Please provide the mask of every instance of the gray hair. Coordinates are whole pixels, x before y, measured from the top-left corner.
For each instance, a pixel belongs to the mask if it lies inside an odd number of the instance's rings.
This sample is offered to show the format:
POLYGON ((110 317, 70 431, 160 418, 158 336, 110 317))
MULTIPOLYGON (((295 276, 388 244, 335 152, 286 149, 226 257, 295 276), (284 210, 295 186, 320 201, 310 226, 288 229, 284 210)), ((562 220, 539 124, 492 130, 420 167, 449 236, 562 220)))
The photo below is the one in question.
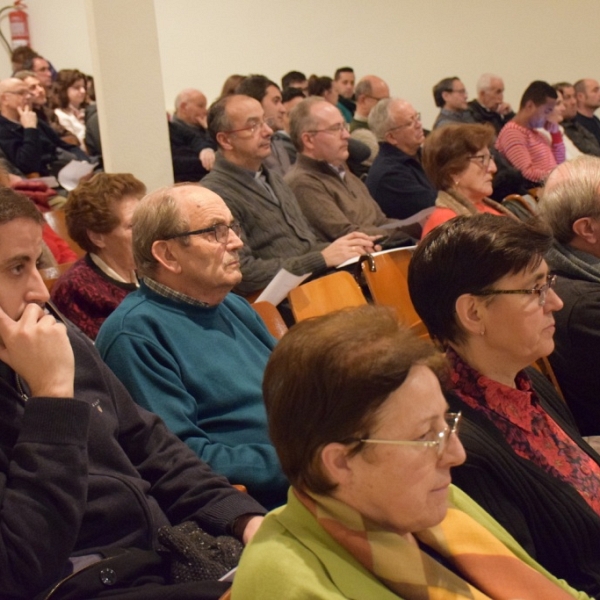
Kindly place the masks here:
POLYGON ((477 94, 484 90, 489 90, 492 86, 492 80, 495 79, 503 80, 500 76, 490 73, 483 73, 479 78, 476 84, 476 88, 477 94))
POLYGON ((372 84, 369 78, 362 78, 357 84, 355 88, 355 97, 357 98, 362 95, 370 95, 373 93, 372 88, 372 84))
POLYGON ((217 134, 220 132, 227 131, 232 128, 230 119, 227 113, 227 107, 232 98, 240 96, 238 95, 229 95, 221 98, 214 102, 209 108, 207 118, 208 131, 213 140, 217 142, 217 134))
POLYGON ((388 98, 378 101, 369 114, 368 121, 369 128, 374 134, 378 141, 385 141, 385 137, 387 133, 395 125, 391 112, 392 103, 400 100, 396 98, 388 98))
POLYGON ((549 225, 556 240, 563 244, 568 244, 575 236, 572 225, 579 219, 588 217, 595 218, 600 218, 600 158, 587 155, 582 155, 570 161, 565 162, 560 165, 552 172, 547 181, 539 201, 539 210, 542 217, 549 225))
POLYGON ((318 120, 312 113, 312 107, 318 103, 327 102, 322 96, 312 96, 301 101, 294 107, 290 113, 289 123, 290 133, 290 137, 298 152, 302 152, 304 148, 302 137, 302 133, 315 129, 318 124, 318 120))
MULTIPOLYGON (((186 232, 189 225, 186 218, 181 214, 180 204, 172 194, 173 188, 178 186, 172 186, 159 189, 145 196, 138 205, 133 216, 132 240, 134 260, 140 277, 148 276, 153 277, 156 271, 158 263, 152 252, 153 242, 186 232)), ((184 245, 189 245, 189 237, 177 238, 184 245)), ((187 182, 185 185, 194 185, 187 182)))

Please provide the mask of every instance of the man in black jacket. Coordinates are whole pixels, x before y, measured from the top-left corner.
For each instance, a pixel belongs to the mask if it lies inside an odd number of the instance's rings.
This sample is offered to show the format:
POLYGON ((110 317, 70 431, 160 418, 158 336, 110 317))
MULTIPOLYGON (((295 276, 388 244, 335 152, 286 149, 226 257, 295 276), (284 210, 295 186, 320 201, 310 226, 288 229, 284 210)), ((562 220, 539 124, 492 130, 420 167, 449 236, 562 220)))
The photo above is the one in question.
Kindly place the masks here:
POLYGON ((552 229, 555 242, 545 259, 558 277, 555 290, 564 302, 564 308, 556 313, 555 349, 549 358, 566 400, 582 433, 586 435, 600 435, 600 403, 597 398, 600 387, 600 371, 598 367, 600 354, 600 158, 589 156, 581 156, 558 166, 549 177, 539 202, 540 212, 552 229))
MULTIPOLYGON (((3 599, 31 599, 66 577, 97 571, 92 579, 114 595, 121 588, 139 587, 139 593, 126 598, 160 599, 217 598, 227 587, 217 583, 172 584, 165 572, 162 556, 156 553, 158 529, 191 520, 213 535, 229 534, 247 542, 259 525, 265 510, 248 495, 238 492, 200 460, 168 430, 158 417, 138 407, 102 360, 86 337, 46 306, 48 293, 37 267, 42 248, 42 218, 32 202, 9 189, 0 190, 0 549, 0 577, 3 599), (144 551, 153 561, 142 582, 124 582, 121 568, 105 568, 104 558, 124 550, 144 551)), ((96 598, 103 594, 83 589, 77 597, 96 598)))
POLYGON ((175 112, 169 123, 169 133, 175 182, 198 181, 208 173, 214 164, 216 145, 209 137, 206 129, 207 109, 207 98, 201 91, 194 89, 185 89, 178 94, 175 100, 175 112))
POLYGON ((31 108, 31 92, 25 82, 15 78, 10 78, 0 82, 0 146, 11 163, 25 174, 36 173, 43 176, 52 174, 56 175, 60 169, 72 159, 89 161, 89 157, 78 146, 62 141, 48 124, 38 119, 36 114, 31 108))

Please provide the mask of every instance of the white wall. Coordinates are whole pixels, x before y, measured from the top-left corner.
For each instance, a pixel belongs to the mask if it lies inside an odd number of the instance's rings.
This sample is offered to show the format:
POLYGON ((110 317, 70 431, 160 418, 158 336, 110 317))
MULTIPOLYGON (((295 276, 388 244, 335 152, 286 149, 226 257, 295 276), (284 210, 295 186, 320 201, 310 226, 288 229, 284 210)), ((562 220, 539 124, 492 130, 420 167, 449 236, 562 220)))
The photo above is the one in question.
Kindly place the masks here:
MULTIPOLYGON (((430 126, 436 113, 431 94, 431 86, 444 76, 459 75, 473 96, 476 78, 484 71, 494 71, 504 76, 508 100, 515 105, 527 84, 534 79, 545 79, 552 83, 564 79, 572 81, 585 76, 600 78, 597 58, 600 54, 600 1, 592 0, 505 0, 501 3, 478 0, 305 0, 154 0, 155 5, 166 107, 172 108, 173 98, 180 89, 191 86, 200 88, 213 100, 230 73, 263 73, 277 80, 290 69, 331 75, 336 67, 350 64, 359 76, 372 72, 388 80, 393 95, 407 97, 423 114, 425 126, 430 126)), ((76 67, 91 73, 91 59, 87 38, 84 4, 81 0, 28 0, 33 48, 50 58, 57 68, 76 67)), ((2 77, 8 74, 8 62, 3 54, 0 59, 2 77)))

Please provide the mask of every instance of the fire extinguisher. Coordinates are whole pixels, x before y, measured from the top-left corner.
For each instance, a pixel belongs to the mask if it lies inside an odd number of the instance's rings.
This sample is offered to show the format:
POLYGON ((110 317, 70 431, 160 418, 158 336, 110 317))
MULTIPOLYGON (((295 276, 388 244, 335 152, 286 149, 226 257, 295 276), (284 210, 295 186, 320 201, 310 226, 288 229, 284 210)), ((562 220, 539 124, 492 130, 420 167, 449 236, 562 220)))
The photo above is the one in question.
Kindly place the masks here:
POLYGON ((11 44, 12 49, 21 46, 30 46, 30 38, 28 22, 28 16, 25 11, 26 5, 20 0, 15 0, 12 10, 8 13, 10 30, 11 44))

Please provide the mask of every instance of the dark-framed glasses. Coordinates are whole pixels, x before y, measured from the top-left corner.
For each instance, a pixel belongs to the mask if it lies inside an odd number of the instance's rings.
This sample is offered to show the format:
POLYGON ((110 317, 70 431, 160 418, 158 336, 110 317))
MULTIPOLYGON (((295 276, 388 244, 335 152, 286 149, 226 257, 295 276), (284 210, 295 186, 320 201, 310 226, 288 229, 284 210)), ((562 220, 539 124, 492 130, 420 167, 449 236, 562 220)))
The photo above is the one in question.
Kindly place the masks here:
POLYGON ((485 290, 472 294, 475 296, 488 296, 506 294, 531 294, 529 295, 538 294, 539 296, 539 305, 544 306, 545 305, 549 289, 554 288, 556 284, 557 278, 556 274, 550 274, 545 284, 541 286, 530 289, 504 290, 485 290))
POLYGON ((483 169, 487 170, 491 162, 495 160, 492 154, 477 154, 479 155, 470 156, 468 160, 477 162, 483 169))
POLYGON ((388 133, 397 130, 407 128, 413 128, 417 126, 417 124, 421 124, 421 113, 417 112, 411 119, 409 122, 404 124, 393 127, 387 130, 388 133))
POLYGON ((225 244, 229 241, 229 230, 233 231, 239 238, 242 230, 241 224, 237 222, 234 222, 229 225, 221 223, 205 228, 181 233, 168 236, 163 239, 167 240, 184 237, 192 235, 198 235, 212 233, 214 234, 215 242, 225 244))
POLYGON ((451 434, 456 434, 458 430, 458 426, 462 417, 461 412, 456 413, 447 413, 444 417, 446 424, 443 430, 434 434, 435 439, 429 440, 415 440, 411 441, 399 440, 388 440, 368 438, 355 440, 363 443, 401 445, 410 446, 420 446, 428 448, 436 448, 438 458, 443 454, 447 446, 449 438, 451 434))
POLYGON ((343 131, 349 132, 349 125, 346 121, 341 123, 338 123, 329 127, 321 129, 315 130, 309 130, 306 132, 312 134, 323 133, 329 133, 334 134, 341 135, 343 131))

